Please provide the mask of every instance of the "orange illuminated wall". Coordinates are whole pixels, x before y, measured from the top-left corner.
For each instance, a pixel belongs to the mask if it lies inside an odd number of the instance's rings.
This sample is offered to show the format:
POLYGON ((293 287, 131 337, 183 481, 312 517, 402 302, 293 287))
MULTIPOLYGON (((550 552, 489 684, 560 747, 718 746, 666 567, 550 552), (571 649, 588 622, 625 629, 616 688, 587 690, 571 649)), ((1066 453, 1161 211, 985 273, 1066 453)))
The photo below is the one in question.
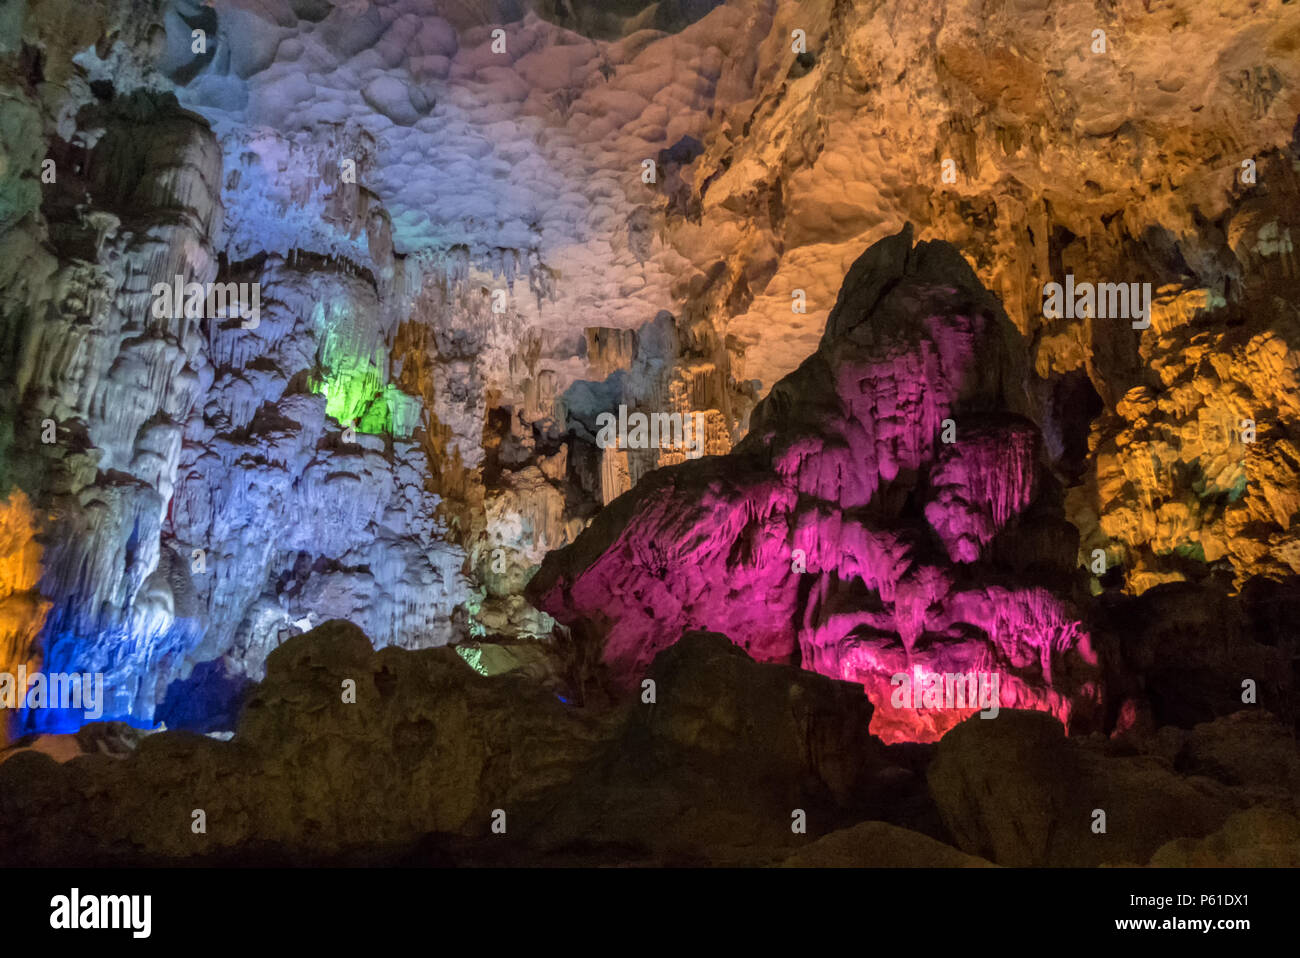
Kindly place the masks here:
MULTIPOLYGON (((0 501, 0 673, 16 674, 19 666, 26 665, 29 672, 39 666, 36 639, 50 605, 36 590, 41 571, 42 550, 35 538, 37 531, 36 517, 27 496, 20 490, 14 488, 5 501, 0 501)), ((8 715, 0 700, 0 745, 8 741, 8 715)))

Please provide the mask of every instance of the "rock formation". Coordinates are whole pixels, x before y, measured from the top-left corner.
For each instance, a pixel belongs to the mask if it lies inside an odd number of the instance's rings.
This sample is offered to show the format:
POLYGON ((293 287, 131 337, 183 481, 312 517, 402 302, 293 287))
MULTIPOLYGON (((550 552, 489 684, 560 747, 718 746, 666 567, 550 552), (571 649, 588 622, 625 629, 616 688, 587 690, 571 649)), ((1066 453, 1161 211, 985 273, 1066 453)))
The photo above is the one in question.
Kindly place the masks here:
POLYGON ((1293 812, 1258 771, 1224 757, 1235 746, 1291 766, 1300 565, 1300 269, 1300 3, 1166 0, 846 3, 834 0, 18 0, 0 5, 0 681, 23 668, 104 676, 104 714, 45 705, 0 713, 9 836, 46 859, 368 855, 320 838, 377 801, 358 780, 315 800, 258 769, 325 782, 348 753, 400 796, 358 833, 378 858, 495 862, 471 836, 500 802, 532 837, 516 860, 789 863, 928 861, 961 864, 1283 861, 1294 853, 1293 812), (364 723, 313 730, 301 708, 310 666, 374 676, 364 723), (212 810, 243 822, 207 845, 122 818, 179 815, 191 801, 188 779, 239 781, 269 809, 213 783, 212 810), (621 414, 697 424, 697 446, 607 436, 601 422, 621 414), (1075 831, 1092 800, 1132 806, 1109 846, 1075 831), (1042 761, 972 792, 987 748, 1042 761), (1096 286, 1097 298, 1048 309, 1051 283, 1096 286), (66 845, 31 819, 76 823, 99 818, 66 845), (756 796, 691 818, 716 790, 756 796), (807 848, 790 836, 794 803, 810 814, 807 848), (670 684, 647 712, 643 681, 670 684))
POLYGON ((1233 719, 1199 727, 1188 737, 1168 727, 1145 754, 1130 747, 1067 739, 1055 719, 1041 714, 1013 712, 997 722, 968 721, 944 738, 928 774, 931 791, 958 848, 1008 866, 1144 864, 1177 834, 1200 839, 1222 829, 1242 808, 1271 809, 1284 820, 1294 821, 1296 776, 1299 769, 1293 738, 1266 717, 1233 719), (1252 754, 1244 761, 1214 759, 1230 749, 1252 754), (1260 746, 1257 736, 1272 742, 1264 750, 1260 746), (1105 830, 1091 827, 1100 820, 1105 830))
MULTIPOLYGON (((427 470, 410 432, 421 414, 418 402, 390 385, 384 321, 372 283, 322 261, 287 263, 278 256, 222 267, 211 242, 221 229, 221 153, 207 128, 163 98, 141 95, 91 111, 103 132, 85 160, 86 175, 57 179, 30 230, 49 236, 53 249, 30 249, 28 269, 52 272, 51 286, 9 287, 29 298, 8 300, 21 449, 37 459, 23 464, 52 514, 41 592, 56 598, 42 645, 47 670, 102 672, 113 696, 111 715, 147 724, 160 720, 211 722, 231 715, 240 684, 259 677, 266 653, 303 617, 352 616, 383 643, 442 644, 454 635, 449 614, 465 597, 461 553, 442 540, 436 497, 425 491, 427 470), (257 283, 261 310, 255 321, 171 313, 154 287, 182 283, 257 283), (75 204, 82 193, 96 198, 94 214, 75 204), (199 698, 173 710, 166 697, 173 681, 172 698, 199 698), (196 664, 207 688, 186 685, 196 664), (161 136, 159 153, 144 149, 161 136)), ((33 728, 59 728, 69 719, 54 711, 30 715, 33 728)), ((21 228, 7 238, 12 248, 30 240, 21 228)))
POLYGON ((664 692, 655 708, 624 708, 601 714, 575 708, 517 674, 483 677, 448 649, 374 651, 356 626, 337 620, 288 641, 268 656, 265 679, 250 698, 230 742, 177 731, 150 735, 124 759, 97 750, 61 765, 44 753, 18 751, 0 764, 0 829, 7 862, 94 858, 123 861, 262 854, 317 857, 400 853, 430 835, 489 837, 494 809, 505 809, 511 833, 528 834, 527 845, 560 856, 588 848, 644 846, 639 854, 670 857, 706 844, 784 841, 794 807, 813 809, 817 834, 864 804, 871 776, 885 761, 866 731, 872 709, 857 689, 793 669, 757 665, 721 636, 696 635, 665 655, 652 674, 664 692), (734 796, 693 822, 681 819, 685 809, 734 796), (194 808, 203 809, 211 830, 201 835, 190 828, 194 808))
MULTIPOLYGON (((40 575, 41 548, 35 541, 36 519, 25 495, 17 490, 0 507, 0 673, 15 681, 21 667, 33 672, 40 665, 37 641, 49 605, 36 590, 40 575)), ((12 682, 0 694, 13 699, 3 701, 3 708, 16 708, 18 694, 17 681, 12 682)), ((8 743, 8 729, 0 724, 0 747, 8 743)))
POLYGON ((876 708, 876 732, 888 741, 933 740, 979 707, 974 695, 964 708, 922 706, 922 677, 964 674, 998 677, 998 689, 985 705, 1043 709, 1082 728, 1100 719, 1099 665, 1087 631, 1060 588, 1069 584, 1074 558, 1059 498, 1040 461, 1038 432, 1016 413, 1024 370, 1018 335, 954 248, 936 243, 912 244, 910 228, 868 250, 850 270, 818 351, 773 388, 752 414, 750 434, 731 454, 660 469, 602 512, 572 545, 549 554, 529 588, 538 605, 567 626, 596 640, 615 681, 627 686, 659 651, 689 628, 723 629, 760 661, 793 661, 822 674, 864 684, 876 708), (916 703, 898 704, 899 676, 916 683, 916 703))
POLYGON ((217 738, 186 732, 134 733, 120 725, 90 725, 75 736, 46 736, 0 753, 0 864, 591 864, 854 866, 1111 865, 1294 861, 1300 763, 1291 733, 1267 714, 1242 714, 1184 731, 1168 726, 1157 734, 1067 739, 1058 720, 1040 712, 1006 710, 993 722, 971 717, 934 747, 886 746, 866 731, 874 709, 858 687, 784 665, 758 664, 721 634, 691 633, 656 657, 639 689, 605 709, 581 708, 518 671, 486 676, 448 649, 374 649, 355 626, 335 620, 285 642, 268 657, 265 677, 248 699, 234 735, 217 738), (1095 808, 1109 815, 1106 834, 1094 832, 1095 808))

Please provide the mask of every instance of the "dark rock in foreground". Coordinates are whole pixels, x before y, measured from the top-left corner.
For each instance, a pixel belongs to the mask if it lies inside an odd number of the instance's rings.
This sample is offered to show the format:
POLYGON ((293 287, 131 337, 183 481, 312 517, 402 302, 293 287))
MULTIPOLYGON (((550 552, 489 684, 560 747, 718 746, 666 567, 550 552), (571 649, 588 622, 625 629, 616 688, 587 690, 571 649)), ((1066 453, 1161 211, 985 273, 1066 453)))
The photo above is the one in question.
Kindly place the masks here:
POLYGON ((432 835, 448 836, 471 859, 519 856, 544 846, 563 856, 608 845, 631 857, 696 856, 703 845, 727 845, 739 835, 769 843, 790 835, 792 810, 805 808, 812 834, 852 822, 884 751, 866 732, 872 708, 857 688, 790 668, 757 665, 721 635, 692 635, 654 665, 655 705, 638 701, 602 713, 572 707, 519 675, 481 676, 450 649, 373 651, 361 631, 337 620, 288 641, 268 658, 267 677, 251 697, 230 742, 178 731, 147 736, 126 759, 87 753, 60 765, 42 752, 24 751, 0 765, 0 853, 9 864, 268 858, 279 861, 393 857, 432 835), (505 835, 491 830, 497 809, 505 811, 505 835), (196 809, 202 811, 207 832, 195 833, 196 809))
POLYGON ((1009 866, 1072 866, 1143 864, 1162 846, 1180 837, 1202 838, 1222 828, 1233 814, 1248 807, 1271 809, 1286 819, 1300 811, 1294 786, 1300 770, 1294 739, 1268 714, 1244 712, 1199 727, 1191 735, 1168 727, 1142 750, 1120 741, 1067 739, 1058 721, 1042 713, 1006 711, 993 721, 969 720, 944 737, 929 771, 929 783, 944 822, 961 850, 1009 866))
POLYGON ((1066 739, 1059 723, 1043 713, 1005 710, 994 720, 970 719, 935 745, 886 746, 866 732, 873 708, 857 687, 786 665, 759 664, 719 633, 689 633, 656 658, 640 686, 614 708, 576 707, 521 672, 484 677, 451 649, 374 651, 357 628, 337 620, 290 640, 273 653, 230 741, 176 731, 134 738, 111 726, 79 737, 87 752, 60 763, 35 747, 0 753, 0 865, 100 864, 436 864, 952 865, 1282 863, 1295 859, 1300 761, 1291 733, 1264 712, 1244 711, 1188 731, 1167 727, 1144 737, 1066 739), (1107 814, 1106 834, 1092 832, 1094 808, 1107 814))

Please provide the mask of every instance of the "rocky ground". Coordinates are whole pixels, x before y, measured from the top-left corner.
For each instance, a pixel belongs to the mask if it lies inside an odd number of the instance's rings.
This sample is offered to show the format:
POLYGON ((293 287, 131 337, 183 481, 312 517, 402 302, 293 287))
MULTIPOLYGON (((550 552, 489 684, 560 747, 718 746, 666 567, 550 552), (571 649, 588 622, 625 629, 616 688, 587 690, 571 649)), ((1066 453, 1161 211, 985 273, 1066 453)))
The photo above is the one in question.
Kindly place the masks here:
POLYGON ((269 656, 266 671, 229 741, 179 731, 140 735, 120 726, 89 726, 65 743, 51 738, 6 752, 0 765, 0 861, 7 865, 86 863, 575 865, 1000 866, 1187 865, 1300 865, 1300 759, 1291 729, 1260 708, 1193 725, 1067 738, 1058 720, 1044 713, 1005 709, 994 721, 971 717, 934 745, 886 745, 867 732, 873 709, 860 688, 787 666, 759 664, 717 633, 691 633, 657 656, 644 675, 655 684, 652 702, 641 689, 606 705, 579 707, 515 672, 483 677, 449 649, 375 651, 356 627, 336 620, 289 640, 269 656))

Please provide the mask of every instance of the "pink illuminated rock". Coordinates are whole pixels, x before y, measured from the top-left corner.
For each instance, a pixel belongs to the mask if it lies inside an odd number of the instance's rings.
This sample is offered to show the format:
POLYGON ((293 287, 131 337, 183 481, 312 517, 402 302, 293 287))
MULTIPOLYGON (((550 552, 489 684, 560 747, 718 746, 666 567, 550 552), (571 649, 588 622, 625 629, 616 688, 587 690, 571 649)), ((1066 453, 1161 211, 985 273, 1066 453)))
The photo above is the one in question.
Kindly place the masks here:
MULTIPOLYGON (((753 413, 750 433, 731 453, 657 470, 608 506, 572 545, 549 555, 528 589, 537 605, 559 621, 599 637, 613 683, 630 688, 658 652, 692 629, 722 632, 760 661, 794 662, 821 674, 861 684, 876 707, 870 730, 889 741, 932 741, 973 713, 1014 707, 1048 711, 1070 727, 1086 727, 1096 719, 1100 701, 1099 670, 1089 636, 1064 597, 1039 584, 1018 579, 1000 560, 1049 508, 1033 509, 1051 483, 1040 473, 1038 432, 1021 409, 1023 359, 1018 336, 956 250, 944 243, 912 244, 910 228, 870 248, 850 270, 817 352, 777 385, 753 413), (955 697, 952 678, 936 693, 931 677, 974 676, 970 696, 955 697), (955 428, 955 443, 943 443, 945 419, 955 428)), ((1069 569, 1058 569, 1055 581, 1068 581, 1069 569)))
POLYGON ((944 448, 930 475, 930 483, 935 495, 925 508, 926 519, 942 539, 953 562, 976 562, 984 548, 1012 517, 1020 513, 1033 498, 1037 465, 1038 435, 1031 423, 982 429, 944 448))

